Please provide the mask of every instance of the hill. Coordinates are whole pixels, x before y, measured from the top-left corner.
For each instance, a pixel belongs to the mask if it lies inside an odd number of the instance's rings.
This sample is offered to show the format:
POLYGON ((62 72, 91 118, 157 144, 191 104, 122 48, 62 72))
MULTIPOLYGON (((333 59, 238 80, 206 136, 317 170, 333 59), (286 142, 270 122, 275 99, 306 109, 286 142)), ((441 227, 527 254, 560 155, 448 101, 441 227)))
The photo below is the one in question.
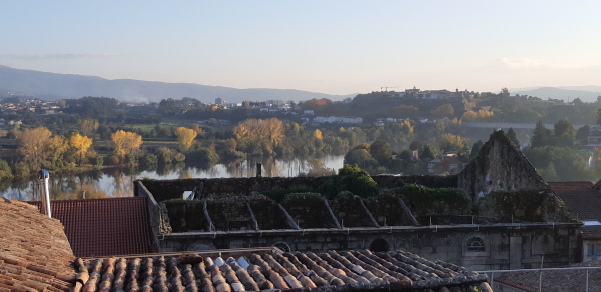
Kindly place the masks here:
POLYGON ((601 86, 571 86, 567 87, 547 87, 535 88, 515 89, 511 90, 511 94, 515 94, 535 96, 544 99, 550 98, 553 99, 561 99, 567 101, 571 101, 576 98, 580 98, 584 102, 595 102, 598 96, 601 96, 601 86))
POLYGON ((229 102, 241 102, 245 100, 256 101, 273 100, 287 100, 300 101, 312 99, 328 98, 332 100, 339 100, 355 95, 334 95, 290 89, 270 89, 264 88, 242 89, 186 83, 172 83, 124 79, 110 80, 99 77, 68 74, 62 74, 12 68, 0 65, 0 96, 9 92, 16 92, 48 100, 57 100, 65 98, 79 98, 85 96, 100 96, 111 97, 121 101, 138 102, 157 102, 162 99, 171 98, 178 99, 184 97, 194 98, 206 103, 213 103, 216 97, 220 97, 229 102))

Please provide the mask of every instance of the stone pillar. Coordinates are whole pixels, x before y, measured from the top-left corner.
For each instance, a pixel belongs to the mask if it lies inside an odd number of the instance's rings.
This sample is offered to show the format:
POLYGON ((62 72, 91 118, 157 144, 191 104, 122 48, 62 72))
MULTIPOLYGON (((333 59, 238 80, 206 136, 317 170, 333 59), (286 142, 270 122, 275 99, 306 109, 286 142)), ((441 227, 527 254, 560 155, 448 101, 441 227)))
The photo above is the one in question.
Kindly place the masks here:
POLYGON ((518 236, 514 237, 510 237, 510 250, 509 254, 510 258, 510 264, 509 269, 522 269, 522 238, 521 236, 518 236))

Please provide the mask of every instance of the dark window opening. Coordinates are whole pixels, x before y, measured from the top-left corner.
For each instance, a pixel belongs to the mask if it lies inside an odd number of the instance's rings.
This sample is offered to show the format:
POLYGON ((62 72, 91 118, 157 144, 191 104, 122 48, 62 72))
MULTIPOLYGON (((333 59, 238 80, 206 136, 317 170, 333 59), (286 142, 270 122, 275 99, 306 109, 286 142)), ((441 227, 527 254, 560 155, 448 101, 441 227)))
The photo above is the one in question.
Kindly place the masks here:
POLYGON ((373 251, 374 252, 388 252, 389 250, 389 245, 387 241, 383 239, 375 239, 370 245, 369 250, 373 251))

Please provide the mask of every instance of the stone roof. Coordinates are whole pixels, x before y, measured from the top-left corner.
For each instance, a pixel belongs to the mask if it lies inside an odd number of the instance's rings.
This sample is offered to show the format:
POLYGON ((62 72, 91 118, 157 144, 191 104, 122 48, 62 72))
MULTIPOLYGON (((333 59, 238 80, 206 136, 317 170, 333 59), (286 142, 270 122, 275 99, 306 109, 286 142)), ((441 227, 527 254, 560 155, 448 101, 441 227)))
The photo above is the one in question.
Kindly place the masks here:
POLYGON ((575 181, 571 182, 550 182, 548 183, 554 193, 564 201, 569 210, 577 215, 579 220, 601 220, 601 194, 598 189, 593 188, 593 183, 586 181, 575 181))
MULTIPOLYGON (((601 261, 592 261, 571 265, 565 268, 577 268, 579 269, 543 270, 541 279, 541 270, 536 270, 512 273, 508 273, 500 277, 494 278, 494 282, 520 289, 520 291, 539 292, 539 282, 542 287, 542 291, 551 292, 578 291, 586 291, 587 271, 582 267, 597 267, 601 266, 601 261)), ((588 272, 588 291, 601 291, 601 269, 590 269, 588 272)))
MULTIPOLYGON (((50 205, 53 218, 58 219, 65 227, 65 233, 67 237, 75 255, 79 257, 96 257, 116 255, 141 254, 152 252, 151 245, 152 241, 146 197, 130 197, 128 198, 115 198, 99 199, 52 201, 50 205)), ((29 202, 39 208, 42 202, 29 202)))
POLYGON ((184 256, 159 256, 140 258, 110 258, 90 260, 78 259, 75 265, 79 272, 78 277, 81 281, 75 290, 94 291, 123 291, 122 289, 142 291, 253 291, 276 289, 281 290, 293 289, 297 291, 355 291, 366 290, 409 291, 415 289, 437 289, 434 291, 448 291, 453 288, 457 291, 480 286, 481 291, 488 291, 487 276, 452 264, 438 261, 432 262, 410 253, 400 251, 383 253, 375 253, 365 250, 356 251, 313 253, 277 253, 253 254, 236 259, 232 257, 226 259, 205 257, 195 254, 188 254, 184 256))
POLYGON ((0 291, 60 291, 67 290, 70 285, 69 281, 74 279, 75 273, 71 266, 71 262, 75 259, 63 230, 62 224, 57 220, 49 218, 38 211, 35 207, 22 202, 0 198, 0 291))

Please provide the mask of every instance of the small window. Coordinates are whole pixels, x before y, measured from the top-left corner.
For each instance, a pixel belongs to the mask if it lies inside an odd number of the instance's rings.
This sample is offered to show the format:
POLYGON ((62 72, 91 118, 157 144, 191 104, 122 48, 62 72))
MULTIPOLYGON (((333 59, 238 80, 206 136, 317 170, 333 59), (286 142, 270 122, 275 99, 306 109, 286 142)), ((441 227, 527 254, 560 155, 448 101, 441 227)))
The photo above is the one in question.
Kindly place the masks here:
POLYGON ((593 253, 597 256, 601 256, 601 243, 597 243, 595 246, 595 253, 593 253))
POLYGON ((591 256, 595 254, 594 253, 595 244, 589 244, 591 243, 587 244, 587 256, 591 256))
POLYGON ((472 252, 484 252, 486 251, 486 247, 485 243, 483 239, 479 237, 471 237, 467 242, 467 251, 472 252))

